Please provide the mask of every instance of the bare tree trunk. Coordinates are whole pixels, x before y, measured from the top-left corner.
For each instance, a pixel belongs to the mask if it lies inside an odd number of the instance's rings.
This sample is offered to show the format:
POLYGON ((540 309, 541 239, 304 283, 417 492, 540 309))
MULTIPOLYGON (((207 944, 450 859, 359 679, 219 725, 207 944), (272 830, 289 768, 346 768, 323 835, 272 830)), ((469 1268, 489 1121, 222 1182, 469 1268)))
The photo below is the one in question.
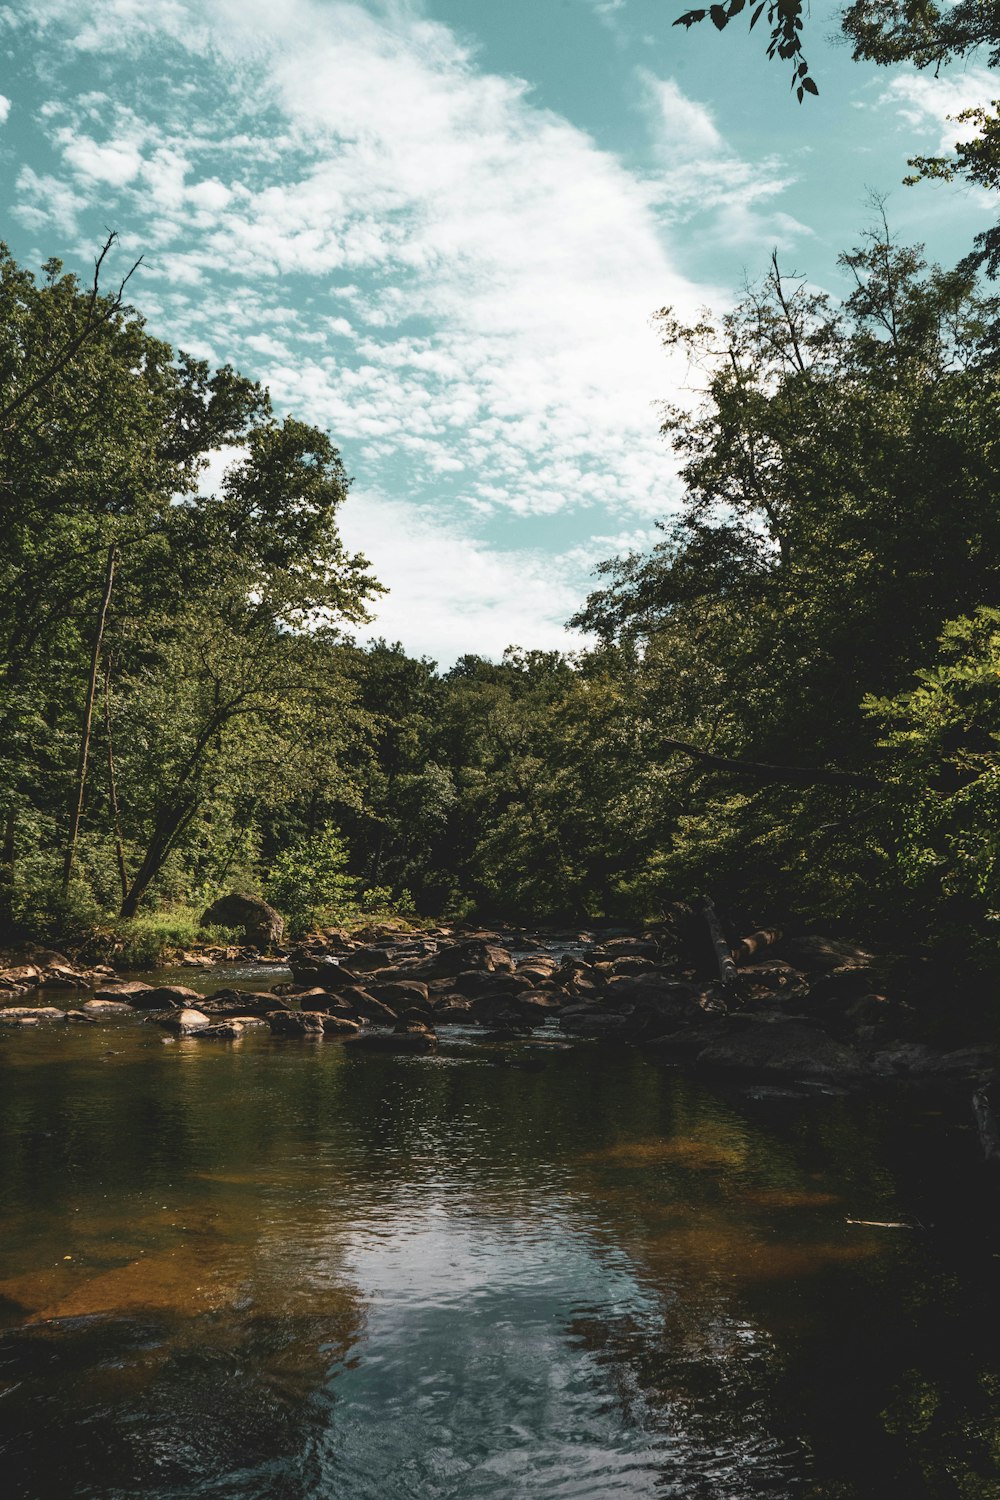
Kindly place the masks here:
POLYGON ((113 825, 117 860, 123 902, 128 894, 128 880, 121 829, 120 813, 117 792, 110 709, 110 664, 105 672, 104 683, 104 700, 110 799, 113 817, 113 825))
POLYGON ((68 890, 72 874, 83 807, 94 703, 100 654, 108 609, 112 593, 117 552, 116 545, 111 545, 108 552, 104 592, 95 629, 76 780, 76 793, 65 857, 63 877, 63 891, 68 890))

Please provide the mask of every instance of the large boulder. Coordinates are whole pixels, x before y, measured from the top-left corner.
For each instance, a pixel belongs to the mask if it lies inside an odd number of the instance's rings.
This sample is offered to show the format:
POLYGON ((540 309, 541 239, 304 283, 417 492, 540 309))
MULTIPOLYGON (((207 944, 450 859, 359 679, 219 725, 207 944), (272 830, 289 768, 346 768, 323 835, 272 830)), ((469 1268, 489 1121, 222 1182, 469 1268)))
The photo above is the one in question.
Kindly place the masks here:
POLYGON ((261 898, 232 893, 218 899, 201 915, 202 926, 220 926, 241 929, 245 943, 263 949, 269 949, 280 941, 284 930, 284 920, 277 911, 261 898))

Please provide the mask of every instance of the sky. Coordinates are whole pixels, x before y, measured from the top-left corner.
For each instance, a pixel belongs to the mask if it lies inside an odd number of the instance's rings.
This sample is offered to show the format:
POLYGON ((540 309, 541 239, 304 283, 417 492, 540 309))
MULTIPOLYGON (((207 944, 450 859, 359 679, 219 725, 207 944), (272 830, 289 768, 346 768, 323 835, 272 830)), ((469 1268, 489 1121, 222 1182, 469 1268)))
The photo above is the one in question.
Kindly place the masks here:
POLYGON ((465 651, 498 657, 506 646, 574 650, 582 641, 565 623, 588 595, 600 559, 652 545, 682 496, 673 457, 659 434, 659 403, 695 399, 691 372, 659 343, 653 314, 725 310, 777 249, 783 266, 836 295, 847 289, 836 259, 871 219, 871 193, 884 194, 892 232, 952 264, 994 215, 983 193, 960 185, 901 186, 908 156, 945 149, 958 133, 947 117, 998 92, 975 60, 941 75, 855 64, 835 32, 836 9, 816 1, 805 51, 821 95, 797 105, 783 64, 766 62, 761 31, 674 28, 677 0, 101 0, 33 0, 0 7, 0 237, 30 267, 55 256, 87 276, 108 228, 118 230, 117 270, 143 255, 129 293, 155 335, 218 364, 229 362, 269 386, 276 408, 329 430, 354 481, 340 528, 390 590, 369 630, 447 666, 465 651))

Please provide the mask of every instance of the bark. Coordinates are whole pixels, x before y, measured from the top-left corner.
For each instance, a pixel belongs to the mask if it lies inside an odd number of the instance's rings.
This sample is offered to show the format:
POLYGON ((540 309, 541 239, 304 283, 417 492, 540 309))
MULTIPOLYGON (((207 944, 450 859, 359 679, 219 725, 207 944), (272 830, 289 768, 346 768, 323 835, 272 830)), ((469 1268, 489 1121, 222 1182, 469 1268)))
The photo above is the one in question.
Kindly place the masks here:
POLYGON ((719 918, 710 899, 702 898, 700 905, 701 913, 705 920, 715 956, 721 982, 727 989, 737 983, 738 976, 732 953, 724 936, 719 918))
POLYGON ((63 878, 63 892, 67 891, 71 880, 84 801, 87 769, 99 662, 107 614, 113 588, 117 549, 113 544, 108 551, 104 591, 95 629, 76 778, 76 787, 69 834, 65 856, 63 878))
POLYGON ((781 939, 782 933, 780 929, 764 929, 755 932, 739 941, 733 948, 733 959, 737 965, 748 961, 758 952, 764 948, 771 947, 781 939))
POLYGON ((116 772, 114 758, 110 706, 110 668, 105 672, 104 685, 104 701, 110 800, 112 812, 117 861, 123 902, 126 898, 128 891, 128 878, 121 829, 120 813, 117 793, 116 772))

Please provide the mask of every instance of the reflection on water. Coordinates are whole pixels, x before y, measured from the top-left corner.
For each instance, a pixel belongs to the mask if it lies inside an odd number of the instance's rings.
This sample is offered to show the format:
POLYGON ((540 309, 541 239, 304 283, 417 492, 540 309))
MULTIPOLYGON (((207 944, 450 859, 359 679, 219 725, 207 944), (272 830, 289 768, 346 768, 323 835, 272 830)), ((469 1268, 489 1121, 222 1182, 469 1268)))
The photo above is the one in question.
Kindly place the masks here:
POLYGON ((464 1041, 429 1059, 354 1056, 335 1044, 281 1043, 257 1034, 232 1047, 164 1041, 134 1021, 107 1029, 13 1036, 0 1042, 0 1473, 11 1500, 134 1496, 349 1500, 353 1497, 689 1497, 829 1500, 1000 1496, 1000 1357, 995 1346, 999 1258, 972 1138, 919 1101, 717 1093, 626 1053, 551 1049, 539 1071, 489 1065, 520 1045, 464 1041), (894 1232, 846 1224, 848 1218, 919 1221, 926 1229, 894 1232))

